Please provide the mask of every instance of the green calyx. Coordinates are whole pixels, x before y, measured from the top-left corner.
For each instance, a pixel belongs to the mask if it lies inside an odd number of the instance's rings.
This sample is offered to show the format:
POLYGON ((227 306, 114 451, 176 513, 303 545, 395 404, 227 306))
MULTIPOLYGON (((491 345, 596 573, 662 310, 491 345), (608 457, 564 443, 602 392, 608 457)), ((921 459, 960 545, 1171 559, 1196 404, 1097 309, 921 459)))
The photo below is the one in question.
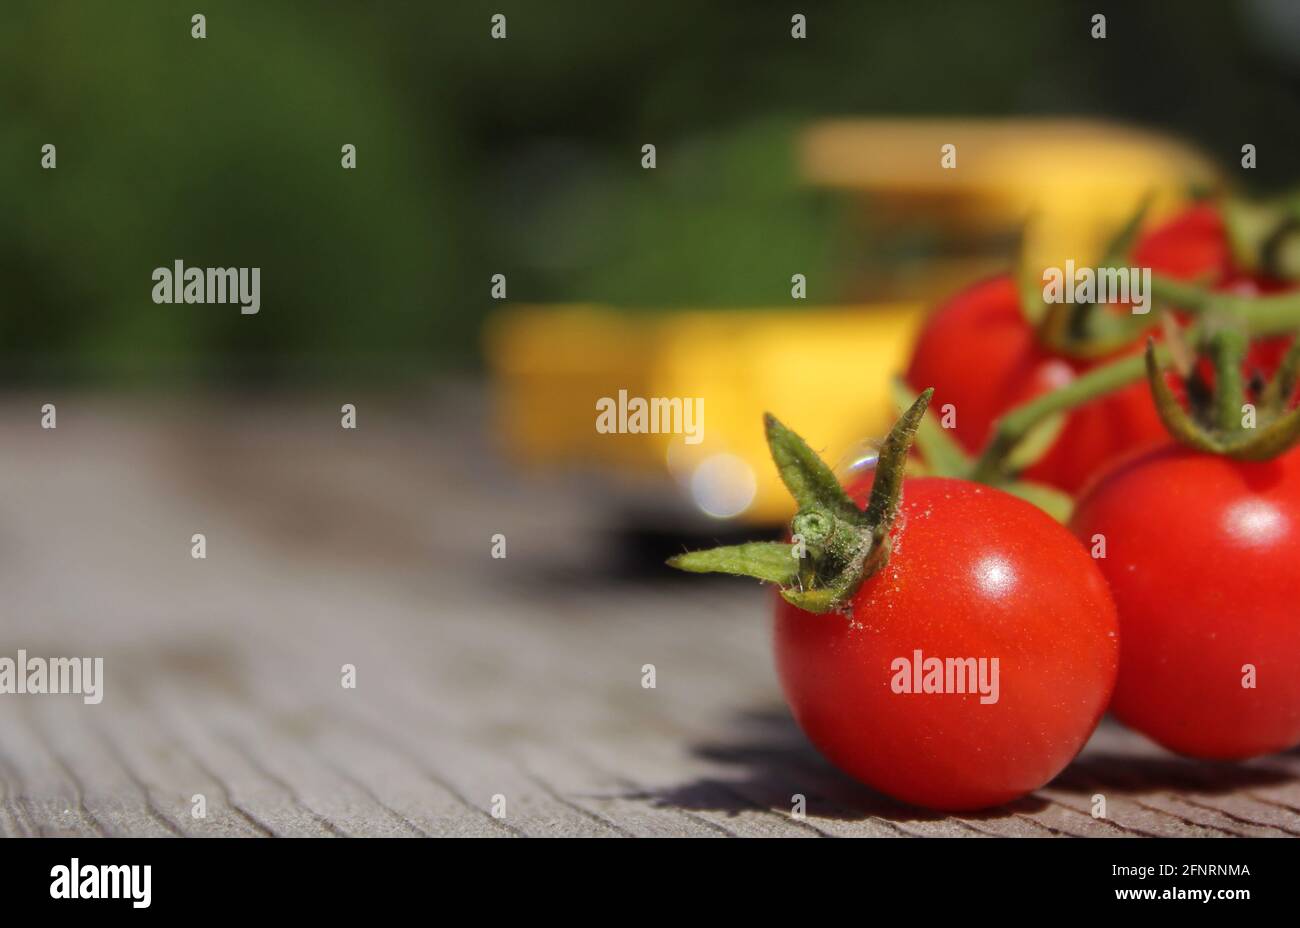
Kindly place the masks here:
MULTIPOLYGON (((1292 327, 1300 310, 1300 294, 1292 293, 1247 296, 1210 290, 1207 281, 1186 281, 1152 272, 1150 298, 1158 314, 1133 314, 1102 303, 1048 303, 1043 300, 1043 270, 1023 264, 1015 275, 1023 314, 1035 329, 1040 343, 1062 355, 1081 360, 1096 360, 1113 356, 1139 341, 1165 309, 1173 307, 1198 318, 1225 316, 1247 320, 1254 335, 1292 327)), ((1221 206, 1235 264, 1248 272, 1280 280, 1300 281, 1300 195, 1265 203, 1225 200, 1221 206)), ((1113 237, 1096 269, 1098 274, 1125 269, 1152 199, 1148 195, 1113 237)))
MULTIPOLYGON (((990 438, 969 472, 949 469, 940 473, 969 476, 973 480, 1009 489, 1003 483, 1034 460, 1032 452, 1062 414, 1143 380, 1149 372, 1142 354, 1127 354, 1091 369, 1065 386, 1029 400, 1003 414, 994 424, 990 438)), ((1187 341, 1201 343, 1212 330, 1235 326, 1255 338, 1280 335, 1300 329, 1300 291, 1247 296, 1212 291, 1202 286, 1152 275, 1152 294, 1157 306, 1175 305, 1194 314, 1199 320, 1181 334, 1171 315, 1160 313, 1167 341, 1153 347, 1157 363, 1182 359, 1177 366, 1184 377, 1190 375, 1194 353, 1187 341)), ((1273 380, 1262 392, 1262 404, 1275 420, 1297 388, 1300 347, 1294 346, 1273 380)), ((1174 428, 1196 438, 1204 449, 1208 440, 1196 430, 1182 427, 1182 422, 1174 428)), ((1165 400, 1167 421, 1178 421, 1181 409, 1165 400)), ((1221 410, 1232 408, 1226 402, 1219 405, 1221 410)), ((917 443, 924 449, 921 433, 917 443)), ((1159 388, 1154 388, 1159 406, 1159 388)), ((1229 373, 1226 382, 1237 376, 1229 373)))
POLYGON ((1179 377, 1189 402, 1185 408, 1171 388, 1152 341, 1148 342, 1145 359, 1147 376, 1158 413, 1169 432, 1179 441, 1195 449, 1241 460, 1268 460, 1293 447, 1300 438, 1300 409, 1289 408, 1300 374, 1300 337, 1293 342, 1272 380, 1265 384, 1248 384, 1242 372, 1249 344, 1247 335, 1237 326, 1222 325, 1203 332, 1196 347, 1210 360, 1214 373, 1213 385, 1207 384, 1195 360, 1196 353, 1188 344, 1171 344, 1172 372, 1179 377))
POLYGON ((863 582, 883 567, 889 556, 891 530, 898 511, 908 454, 933 392, 927 389, 910 404, 881 446, 868 505, 863 511, 849 498, 831 470, 800 437, 769 414, 765 416, 766 439, 781 478, 799 507, 791 523, 791 542, 757 542, 682 554, 668 560, 669 566, 697 573, 717 572, 751 577, 780 585, 782 598, 799 608, 819 614, 844 610, 863 582))

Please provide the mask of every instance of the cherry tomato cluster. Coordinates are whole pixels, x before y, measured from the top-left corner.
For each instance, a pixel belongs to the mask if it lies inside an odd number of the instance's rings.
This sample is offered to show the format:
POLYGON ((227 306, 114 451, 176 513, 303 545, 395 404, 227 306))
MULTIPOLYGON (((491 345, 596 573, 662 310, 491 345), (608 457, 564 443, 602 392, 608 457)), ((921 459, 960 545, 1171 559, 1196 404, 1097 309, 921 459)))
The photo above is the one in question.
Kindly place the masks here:
MULTIPOLYGON (((937 309, 921 334, 905 380, 919 394, 885 441, 875 470, 840 483, 799 437, 769 416, 767 426, 774 462, 799 506, 787 539, 684 554, 669 562, 682 569, 747 575, 779 585, 773 637, 778 675, 793 715, 811 741, 837 766, 877 790, 909 803, 946 811, 1005 804, 1049 782, 1075 757, 1108 707, 1123 722, 1172 750, 1199 758, 1240 759, 1300 745, 1300 449, 1300 415, 1293 398, 1300 381, 1300 349, 1281 338, 1258 338, 1220 320, 1202 325, 1185 307, 1165 306, 1166 322, 1110 352, 1081 356, 1046 344, 1021 307, 1022 291, 1010 275, 978 283, 937 309), (1073 403, 1048 446, 1013 476, 1053 486, 1076 498, 1067 526, 1017 496, 971 478, 987 471, 925 477, 906 474, 914 439, 924 455, 927 406, 956 409, 950 436, 958 462, 988 450, 998 425, 1041 397, 1070 396, 1073 403), (1108 391, 1074 403, 1070 384, 1109 383, 1108 391), (1147 381, 1100 375, 1141 369, 1147 381)), ((1173 293, 1218 294, 1249 316, 1252 298, 1288 291, 1288 282, 1242 266, 1218 206, 1202 203, 1129 245, 1128 259, 1172 281, 1173 293)))

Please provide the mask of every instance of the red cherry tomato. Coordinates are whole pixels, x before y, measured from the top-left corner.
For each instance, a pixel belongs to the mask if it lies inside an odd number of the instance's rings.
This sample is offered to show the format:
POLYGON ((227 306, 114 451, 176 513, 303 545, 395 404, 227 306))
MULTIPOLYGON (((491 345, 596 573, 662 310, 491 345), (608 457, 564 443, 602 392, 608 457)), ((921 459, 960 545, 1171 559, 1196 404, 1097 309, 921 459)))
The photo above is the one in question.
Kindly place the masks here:
POLYGON ((1123 637, 1119 677, 1112 708, 1122 721, 1176 752, 1203 758, 1235 759, 1284 750, 1300 743, 1300 486, 1300 452, 1294 451, 1268 462, 1239 462, 1168 445, 1122 463, 1100 478, 1080 502, 1071 527, 1090 548, 1096 535, 1105 536, 1105 558, 1096 560, 1108 580, 1117 603, 1123 637))
POLYGON ((1218 285, 1233 275, 1231 251, 1220 214, 1213 204, 1205 203, 1192 206, 1138 240, 1132 250, 1132 266, 1149 267, 1156 271, 1181 280, 1204 279, 1209 285, 1218 285))
MULTIPOLYGON (((852 601, 852 615, 813 615, 778 599, 774 636, 778 674, 794 716, 812 742, 837 766, 875 789, 908 803, 943 810, 975 809, 1005 803, 1036 789, 1055 777, 1080 750, 1104 711, 1114 683, 1119 654, 1115 608, 1100 571, 1067 530, 1033 506, 993 488, 946 478, 907 479, 887 565, 864 582, 852 601), (996 702, 988 685, 982 692, 896 692, 916 680, 897 660, 911 665, 917 651, 925 659, 985 660, 986 682, 997 680, 996 702)), ((846 488, 861 506, 870 492, 870 476, 846 488)))
MULTIPOLYGON (((915 389, 936 386, 933 408, 940 411, 949 403, 956 409, 955 436, 968 451, 977 452, 984 446, 992 423, 1007 410, 1055 387, 1066 384, 1101 361, 1083 362, 1056 354, 1040 345, 1032 328, 1023 319, 1014 281, 1006 275, 976 284, 937 309, 922 331, 905 379, 915 389)), ((1072 412, 1051 448, 1024 476, 1075 493, 1106 464, 1127 453, 1164 440, 1166 436, 1145 385, 1136 384, 1072 412)), ((1214 289, 1253 296, 1292 288, 1292 283, 1247 275, 1234 266, 1223 220, 1214 204, 1196 204, 1141 238, 1134 246, 1131 263, 1177 279, 1200 281, 1214 289)), ((1290 338, 1269 338, 1253 343, 1247 362, 1248 373, 1272 374, 1290 338)))
MULTIPOLYGON (((1097 363, 1070 359, 1045 349, 1023 317, 1015 284, 1009 276, 999 276, 974 285, 939 308, 924 326, 905 378, 913 388, 936 387, 931 406, 941 416, 949 403, 955 411, 954 435, 968 451, 978 452, 986 442, 992 423, 1006 411, 1040 394, 1066 384, 1097 363)), ((1073 493, 1106 462, 1131 448, 1165 439, 1165 434, 1146 386, 1140 382, 1072 412, 1050 450, 1023 474, 1073 493)))

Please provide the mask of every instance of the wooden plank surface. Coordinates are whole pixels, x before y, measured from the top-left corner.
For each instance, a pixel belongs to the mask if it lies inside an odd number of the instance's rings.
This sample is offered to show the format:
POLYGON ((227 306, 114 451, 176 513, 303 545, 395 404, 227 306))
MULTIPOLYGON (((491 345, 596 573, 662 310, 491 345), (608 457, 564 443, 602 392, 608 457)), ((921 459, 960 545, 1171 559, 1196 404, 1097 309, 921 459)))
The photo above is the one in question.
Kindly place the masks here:
POLYGON ((514 472, 490 447, 481 390, 447 386, 416 396, 143 400, 89 395, 9 397, 1 407, 0 488, 0 654, 104 657, 104 701, 90 707, 74 696, 0 695, 0 833, 8 835, 636 835, 659 836, 1300 835, 1300 755, 1294 752, 1241 765, 1198 764, 1172 757, 1109 721, 1056 782, 1008 808, 969 816, 930 815, 898 806, 838 774, 808 746, 782 707, 771 668, 764 596, 749 584, 627 570, 599 496, 580 478, 527 478, 514 472), (339 429, 340 403, 358 403, 360 429, 339 429), (40 404, 58 402, 58 429, 39 429, 40 404), (207 535, 208 558, 190 558, 190 537, 207 535), (506 534, 508 557, 491 559, 489 538, 506 534), (656 665, 657 688, 641 688, 641 666, 656 665), (357 688, 340 686, 343 664, 357 666, 357 688), (1089 814, 1096 793, 1107 796, 1108 819, 1089 814), (789 815, 795 793, 807 796, 807 818, 789 815), (206 818, 191 815, 195 795, 206 797, 206 818), (505 816, 492 816, 493 796, 505 797, 505 816))

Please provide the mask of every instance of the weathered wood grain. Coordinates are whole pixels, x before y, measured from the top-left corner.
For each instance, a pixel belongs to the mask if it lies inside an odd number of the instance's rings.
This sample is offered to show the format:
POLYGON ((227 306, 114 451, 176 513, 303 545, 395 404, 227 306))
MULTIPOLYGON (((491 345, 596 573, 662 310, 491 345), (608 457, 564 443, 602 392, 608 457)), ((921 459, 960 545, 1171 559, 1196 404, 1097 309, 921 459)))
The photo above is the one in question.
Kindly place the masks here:
POLYGON ((165 404, 79 395, 9 398, 0 410, 0 590, 0 654, 104 657, 106 698, 96 707, 71 696, 0 696, 0 832, 7 835, 784 836, 1300 835, 1300 755, 1293 753, 1242 765, 1200 765, 1173 757, 1117 726, 1106 722, 1081 756, 1056 782, 1008 808, 966 816, 932 815, 898 806, 839 775, 808 746, 783 709, 771 670, 763 594, 746 584, 627 571, 597 487, 588 480, 514 474, 488 443, 480 391, 442 387, 428 396, 258 399, 177 398, 165 404), (343 400, 358 403, 360 429, 339 430, 336 408, 343 400), (59 403, 58 430, 39 429, 39 405, 59 403), (190 536, 207 535, 208 559, 190 558, 190 536), (506 534, 508 558, 491 559, 489 538, 506 534), (341 688, 340 667, 356 665, 358 688, 341 688), (639 685, 645 663, 657 665, 657 689, 639 685), (1090 815, 1096 792, 1107 796, 1108 818, 1090 815), (790 816, 793 795, 806 796, 807 818, 790 816), (206 798, 206 818, 192 816, 194 795, 206 798), (491 815, 495 796, 505 799, 505 817, 491 815))

